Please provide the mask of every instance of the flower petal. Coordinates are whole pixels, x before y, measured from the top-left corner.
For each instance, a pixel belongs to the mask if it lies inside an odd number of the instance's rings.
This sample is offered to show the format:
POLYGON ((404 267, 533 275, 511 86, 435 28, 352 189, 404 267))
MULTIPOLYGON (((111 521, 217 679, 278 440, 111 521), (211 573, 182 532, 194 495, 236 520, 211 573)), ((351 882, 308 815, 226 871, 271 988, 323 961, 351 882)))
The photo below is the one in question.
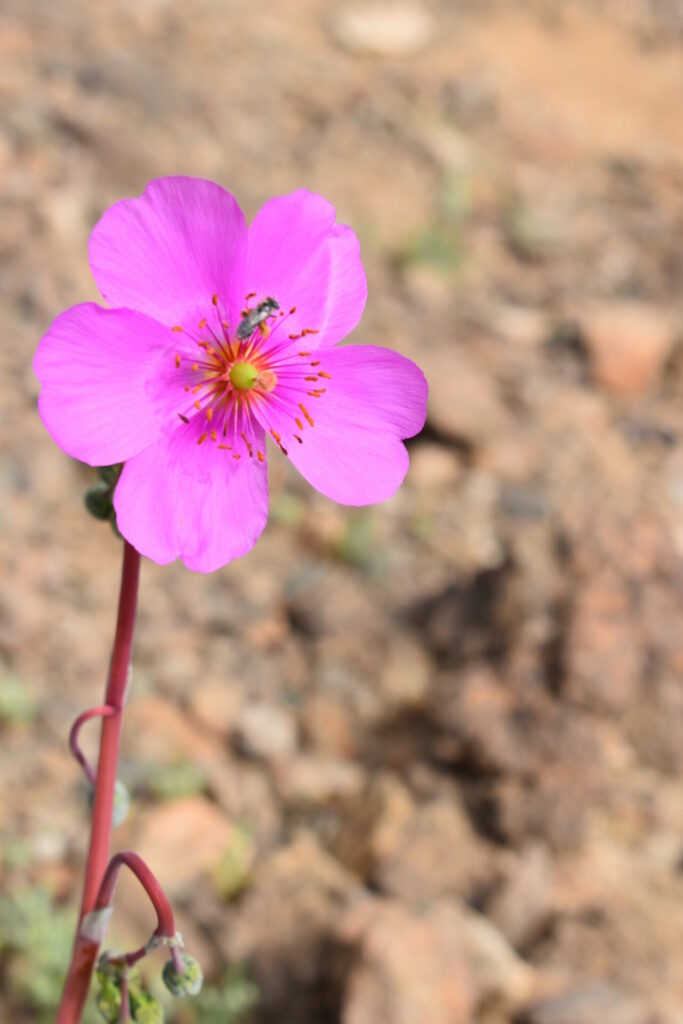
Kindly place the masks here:
MULTIPOLYGON (((160 564, 166 564, 179 557, 192 570, 208 573, 247 553, 254 545, 267 522, 268 494, 266 461, 248 457, 246 450, 236 459, 232 450, 217 447, 219 443, 206 438, 198 445, 204 426, 203 418, 199 416, 126 463, 114 495, 118 526, 123 536, 145 556, 160 564)), ((265 437, 258 426, 254 437, 259 448, 265 453, 265 437)))
POLYGON ((273 400, 260 406, 259 418, 276 438, 304 477, 321 493, 342 504, 361 505, 379 502, 391 496, 403 480, 408 467, 408 454, 401 439, 415 435, 422 427, 426 414, 427 383, 420 369, 411 361, 388 349, 365 346, 349 346, 330 351, 318 352, 308 380, 302 387, 292 375, 285 388, 276 389, 273 400))
POLYGON ((268 296, 274 297, 285 311, 296 306, 296 312, 286 321, 287 333, 299 333, 304 329, 320 331, 306 338, 306 348, 329 347, 348 334, 359 322, 367 298, 367 283, 360 255, 358 239, 350 228, 335 223, 335 208, 321 196, 303 189, 289 194, 271 199, 259 211, 249 229, 246 281, 249 290, 257 293, 256 302, 268 296))
POLYGON ((106 211, 92 232, 89 248, 91 270, 102 295, 112 306, 127 307, 143 312, 170 326, 199 319, 211 309, 211 295, 218 294, 228 318, 237 319, 244 299, 243 277, 246 253, 246 223, 235 197, 213 182, 187 177, 168 177, 151 181, 141 197, 119 201, 106 211))
POLYGON ((55 320, 39 344, 33 363, 34 371, 42 385, 38 408, 42 419, 56 443, 70 455, 92 465, 106 465, 124 461, 155 442, 170 425, 178 423, 176 412, 184 398, 180 380, 173 377, 175 371, 171 335, 168 328, 145 316, 129 310, 110 310, 88 303, 69 308, 55 320))

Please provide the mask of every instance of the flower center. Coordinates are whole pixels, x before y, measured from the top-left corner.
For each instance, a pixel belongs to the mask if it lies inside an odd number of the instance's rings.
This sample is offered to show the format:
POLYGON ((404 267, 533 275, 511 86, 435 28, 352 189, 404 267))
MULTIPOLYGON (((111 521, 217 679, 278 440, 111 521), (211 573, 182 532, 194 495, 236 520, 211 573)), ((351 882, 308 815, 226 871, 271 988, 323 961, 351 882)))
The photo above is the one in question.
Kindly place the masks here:
POLYGON ((259 371, 253 364, 246 362, 236 362, 231 368, 229 374, 229 380, 236 389, 240 391, 249 391, 255 386, 259 378, 259 371))

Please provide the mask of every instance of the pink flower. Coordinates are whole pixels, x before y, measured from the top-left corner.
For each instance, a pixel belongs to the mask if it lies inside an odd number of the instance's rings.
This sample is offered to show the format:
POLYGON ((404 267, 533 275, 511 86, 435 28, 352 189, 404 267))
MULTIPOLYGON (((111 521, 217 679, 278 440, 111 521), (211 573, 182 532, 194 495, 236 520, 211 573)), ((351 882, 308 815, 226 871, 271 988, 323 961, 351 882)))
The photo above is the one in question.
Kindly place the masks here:
POLYGON ((213 182, 176 176, 150 182, 141 198, 122 200, 106 211, 92 233, 89 251, 92 272, 109 309, 88 302, 69 309, 55 320, 39 345, 33 368, 42 385, 39 412, 51 436, 69 455, 95 466, 125 462, 114 500, 120 532, 143 554, 162 565, 180 557, 188 568, 209 573, 252 548, 267 520, 266 437, 270 438, 315 488, 335 501, 351 505, 375 504, 394 493, 407 472, 408 456, 402 440, 417 433, 424 423, 427 385, 416 364, 387 349, 367 346, 333 348, 359 321, 366 299, 366 280, 355 235, 348 227, 336 224, 334 208, 320 196, 303 190, 269 200, 248 228, 235 198, 213 182))

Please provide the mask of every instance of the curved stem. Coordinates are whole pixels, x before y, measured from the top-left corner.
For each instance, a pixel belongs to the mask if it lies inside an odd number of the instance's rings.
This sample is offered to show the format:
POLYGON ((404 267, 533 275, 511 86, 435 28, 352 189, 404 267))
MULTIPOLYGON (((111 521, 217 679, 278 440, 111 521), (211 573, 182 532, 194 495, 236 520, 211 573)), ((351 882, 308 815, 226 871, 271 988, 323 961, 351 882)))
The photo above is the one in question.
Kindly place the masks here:
POLYGON ((55 1024, 78 1024, 82 1015, 101 938, 94 938, 83 930, 84 923, 94 909, 109 858, 114 797, 123 709, 125 700, 136 610, 140 567, 140 555, 128 542, 124 542, 123 563, 117 623, 105 701, 112 712, 103 717, 93 804, 91 832, 79 921, 70 964, 55 1024))
POLYGON ((83 711, 75 720, 70 731, 69 738, 69 745, 71 752, 83 769, 86 776, 94 787, 96 775, 95 771, 83 752, 80 747, 78 740, 82 726, 88 721, 96 717, 108 717, 114 714, 114 709, 107 705, 105 705, 83 711))
MULTIPOLYGON (((151 870, 138 854, 131 851, 122 851, 114 856, 110 861, 102 881, 94 909, 96 912, 106 910, 112 906, 115 887, 121 867, 126 866, 135 874, 148 895, 157 915, 157 926, 152 936, 152 943, 155 938, 175 939, 175 927, 173 911, 164 891, 151 870)), ((149 952, 149 942, 138 949, 119 958, 115 956, 114 961, 120 960, 129 966, 133 965, 149 952)), ((175 944, 171 949, 175 951, 175 944)))

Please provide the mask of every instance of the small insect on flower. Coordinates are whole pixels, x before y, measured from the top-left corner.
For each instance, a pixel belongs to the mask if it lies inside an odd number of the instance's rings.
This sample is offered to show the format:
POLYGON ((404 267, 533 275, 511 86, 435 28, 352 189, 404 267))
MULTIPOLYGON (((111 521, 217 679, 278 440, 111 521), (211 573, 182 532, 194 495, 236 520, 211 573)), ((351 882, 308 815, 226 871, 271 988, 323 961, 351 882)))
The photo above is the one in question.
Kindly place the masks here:
POLYGON ((269 331, 267 319, 275 314, 280 308, 279 304, 273 297, 268 297, 252 309, 247 308, 242 313, 242 318, 236 330, 236 336, 240 341, 244 341, 251 337, 257 327, 264 338, 268 337, 269 331))
POLYGON ((268 509, 268 440, 324 495, 343 504, 362 505, 383 501, 395 492, 409 468, 405 440, 423 428, 428 385, 417 365, 385 347, 336 345, 359 323, 367 296, 366 279, 354 231, 337 223, 334 208, 321 196, 302 190, 267 201, 249 227, 234 197, 213 182, 177 176, 150 182, 142 196, 113 204, 94 228, 89 245, 90 263, 97 285, 111 309, 88 303, 70 308, 54 321, 38 347, 33 366, 42 387, 38 409, 49 432, 67 453, 94 466, 124 465, 112 496, 119 531, 140 553, 163 565, 179 557, 192 570, 211 572, 251 549, 265 526, 268 509))

